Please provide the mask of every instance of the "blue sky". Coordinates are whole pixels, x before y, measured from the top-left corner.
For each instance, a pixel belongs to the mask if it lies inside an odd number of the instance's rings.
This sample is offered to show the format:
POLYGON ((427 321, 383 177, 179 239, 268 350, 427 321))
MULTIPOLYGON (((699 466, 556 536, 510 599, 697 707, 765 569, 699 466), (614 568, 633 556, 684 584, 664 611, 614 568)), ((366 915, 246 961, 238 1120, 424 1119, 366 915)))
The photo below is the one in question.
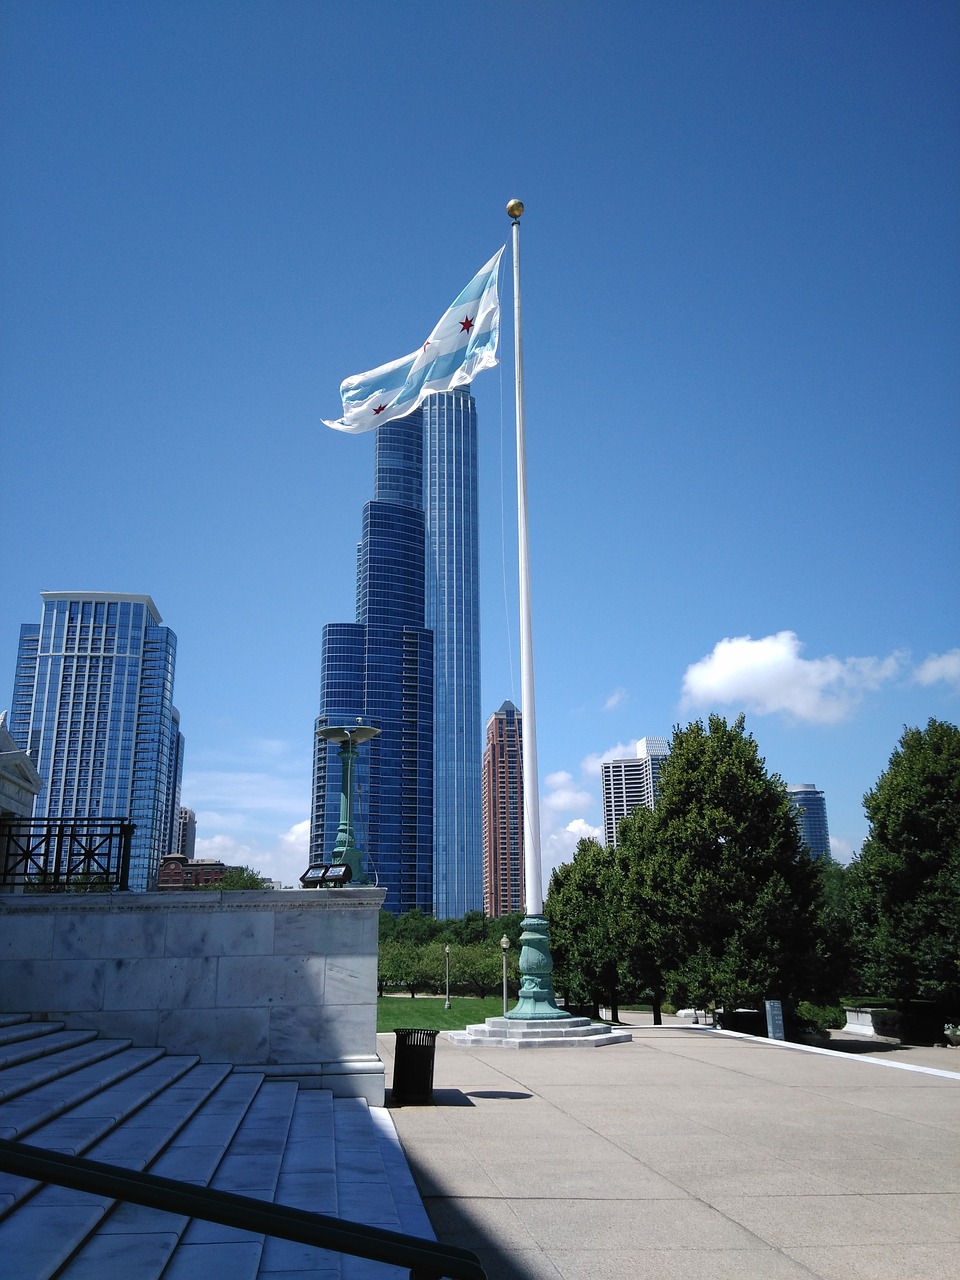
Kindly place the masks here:
MULTIPOLYGON (((183 802, 198 810, 200 849, 292 882, 303 868, 322 625, 353 618, 355 544, 372 482, 373 439, 331 432, 341 379, 412 351, 467 281, 509 236, 506 199, 522 198, 526 404, 542 830, 546 870, 600 824, 599 761, 698 716, 743 712, 771 772, 824 789, 837 855, 847 859, 867 833, 861 798, 883 770, 904 726, 960 717, 960 611, 958 607, 960 336, 960 12, 954 3, 576 3, 304 3, 299 0, 172 0, 155 4, 6 0, 0 11, 0 402, 7 553, 0 621, 8 706, 20 622, 39 619, 41 589, 148 592, 179 639, 176 697, 188 743, 183 802)), ((483 713, 519 694, 510 288, 506 280, 502 366, 473 383, 481 426, 483 713)))

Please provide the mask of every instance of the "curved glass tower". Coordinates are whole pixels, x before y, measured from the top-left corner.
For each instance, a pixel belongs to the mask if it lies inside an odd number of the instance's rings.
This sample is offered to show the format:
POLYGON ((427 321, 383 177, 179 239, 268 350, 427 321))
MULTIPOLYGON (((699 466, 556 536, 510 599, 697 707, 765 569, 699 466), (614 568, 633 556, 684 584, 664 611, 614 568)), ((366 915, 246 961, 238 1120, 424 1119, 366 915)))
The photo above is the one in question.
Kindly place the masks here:
MULTIPOLYGON (((316 729, 364 722, 382 730, 359 754, 354 774, 357 790, 354 813, 358 844, 367 854, 367 873, 388 891, 385 909, 400 914, 416 907, 429 914, 433 903, 433 635, 424 625, 424 545, 422 417, 419 412, 381 426, 375 436, 375 497, 365 505, 358 565, 357 622, 324 627, 321 660, 321 704, 316 729)), ((319 864, 334 847, 339 819, 340 773, 336 747, 316 734, 314 762, 314 801, 311 828, 311 865, 319 864)))
MULTIPOLYGON (((482 734, 479 653, 477 421, 474 402, 467 389, 429 396, 419 410, 376 429, 374 499, 365 506, 358 562, 357 622, 326 625, 322 636, 320 729, 362 721, 382 731, 357 757, 355 810, 358 845, 367 853, 371 871, 388 890, 386 909, 400 914, 416 907, 444 919, 483 909, 481 781, 482 734)), ((340 774, 335 747, 316 737, 310 863, 317 864, 333 849, 339 820, 340 774)))

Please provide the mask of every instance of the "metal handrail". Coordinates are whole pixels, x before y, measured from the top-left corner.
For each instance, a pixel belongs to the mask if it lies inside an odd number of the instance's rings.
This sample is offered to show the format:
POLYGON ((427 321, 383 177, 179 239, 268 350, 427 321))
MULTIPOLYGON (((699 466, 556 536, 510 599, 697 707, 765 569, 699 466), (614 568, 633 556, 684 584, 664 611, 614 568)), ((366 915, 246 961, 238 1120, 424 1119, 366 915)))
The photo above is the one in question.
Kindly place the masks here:
POLYGON ((4 817, 0 822, 0 881, 5 889, 29 889, 48 892, 128 889, 132 836, 137 826, 124 818, 23 819, 4 817))
POLYGON ((405 1234, 145 1173, 0 1138, 0 1169, 17 1175, 170 1212, 382 1262, 410 1268, 410 1280, 486 1280, 486 1274, 477 1256, 470 1251, 405 1234))

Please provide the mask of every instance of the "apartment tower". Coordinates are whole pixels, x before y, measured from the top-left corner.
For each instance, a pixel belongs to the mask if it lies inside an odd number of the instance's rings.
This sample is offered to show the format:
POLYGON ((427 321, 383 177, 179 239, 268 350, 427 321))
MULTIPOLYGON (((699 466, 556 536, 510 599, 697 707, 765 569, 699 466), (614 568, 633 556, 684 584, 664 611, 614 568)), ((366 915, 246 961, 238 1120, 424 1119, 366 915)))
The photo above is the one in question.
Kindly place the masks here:
POLYGON ((483 898, 483 910, 488 917, 495 918, 524 909, 523 777, 522 768, 522 713, 508 699, 487 722, 482 772, 483 898))
POLYGON ((86 592, 42 592, 41 622, 22 624, 9 729, 19 747, 28 752, 44 782, 33 809, 35 818, 125 818, 136 825, 131 844, 130 889, 143 891, 154 887, 161 859, 175 844, 184 745, 173 703, 176 635, 165 626, 150 596, 86 592))
POLYGON ((661 761, 669 754, 669 743, 665 737, 644 737, 637 742, 636 757, 605 761, 601 766, 602 801, 604 824, 604 838, 606 845, 615 847, 617 843, 617 828, 621 819, 638 807, 643 806, 653 810, 656 802, 658 778, 661 761))

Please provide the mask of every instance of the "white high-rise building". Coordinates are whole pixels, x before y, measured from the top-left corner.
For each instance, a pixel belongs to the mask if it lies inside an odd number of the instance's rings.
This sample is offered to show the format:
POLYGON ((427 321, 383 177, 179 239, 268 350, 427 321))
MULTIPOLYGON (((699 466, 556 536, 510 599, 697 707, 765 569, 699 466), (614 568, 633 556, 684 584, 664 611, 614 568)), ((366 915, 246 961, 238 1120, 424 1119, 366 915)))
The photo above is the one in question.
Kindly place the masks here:
POLYGON ((609 846, 617 846, 617 828, 621 819, 638 807, 654 808, 658 793, 658 779, 660 763, 669 753, 669 743, 665 737, 645 737, 638 740, 636 757, 605 761, 601 766, 602 797, 604 824, 604 841, 609 846))

